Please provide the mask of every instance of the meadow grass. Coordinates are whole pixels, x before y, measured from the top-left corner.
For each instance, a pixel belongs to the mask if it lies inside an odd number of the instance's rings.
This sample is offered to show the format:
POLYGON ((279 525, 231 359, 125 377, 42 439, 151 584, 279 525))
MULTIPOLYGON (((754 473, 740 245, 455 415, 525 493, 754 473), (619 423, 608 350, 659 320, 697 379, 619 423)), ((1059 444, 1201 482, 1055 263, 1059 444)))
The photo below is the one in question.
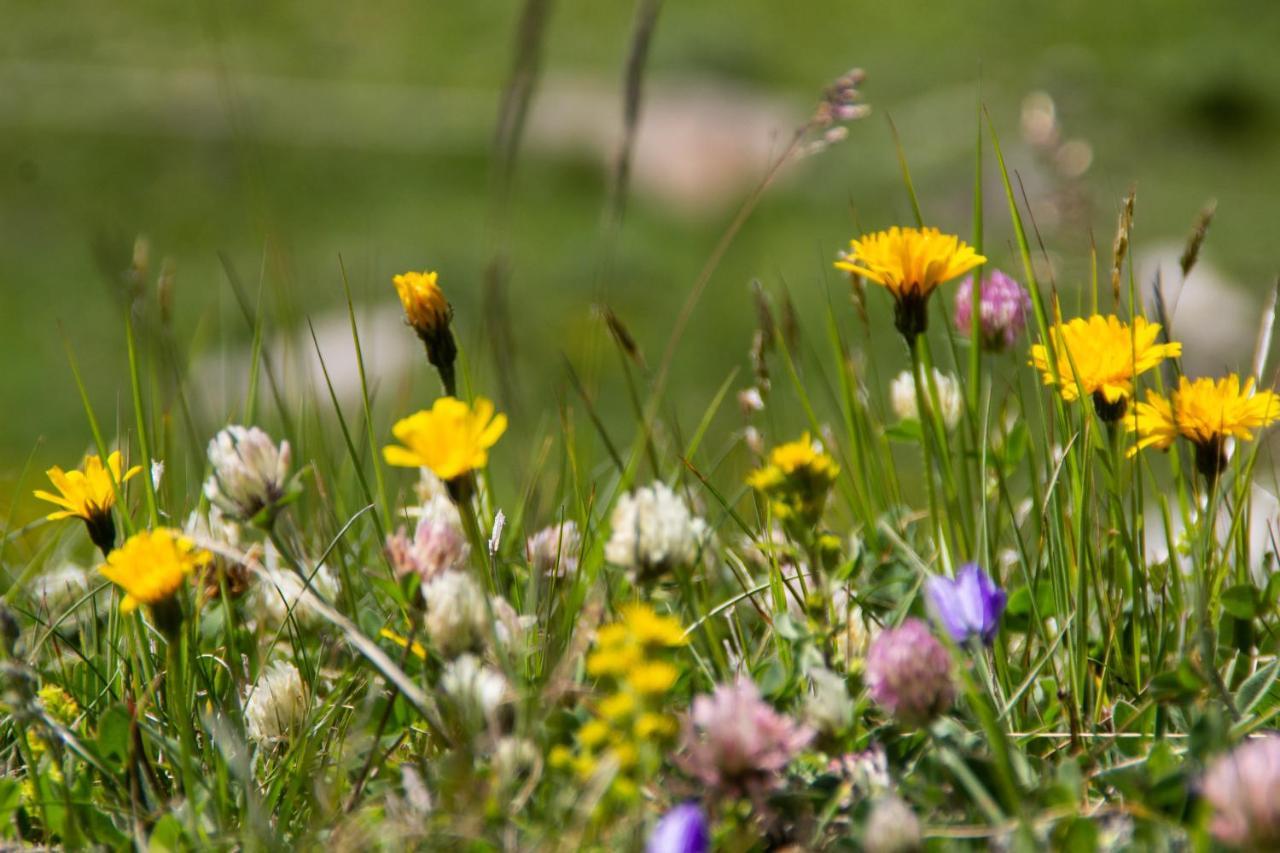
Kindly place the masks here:
MULTIPOLYGON (((989 844, 1086 850, 1207 847, 1212 841, 1260 846, 1277 837, 1274 814, 1234 798, 1220 756, 1275 742, 1264 734, 1280 711, 1273 547, 1260 488, 1271 462, 1261 443, 1224 444, 1226 403, 1199 440, 1179 408, 1168 452, 1129 452, 1147 391, 1173 400, 1181 368, 1161 306, 1142 304, 1131 261, 1132 221, 1123 215, 1114 251, 1087 259, 1096 274, 1074 304, 1038 274, 1036 230, 986 115, 976 123, 971 266, 982 286, 985 222, 1008 220, 1028 302, 1011 346, 993 353, 979 310, 968 329, 954 328, 953 280, 921 303, 927 334, 896 313, 899 334, 870 320, 911 288, 833 270, 822 311, 797 313, 784 292, 757 291, 755 341, 719 342, 750 354, 734 372, 704 389, 693 417, 670 403, 682 372, 680 339, 704 334, 695 307, 779 168, 838 123, 820 112, 797 132, 708 257, 660 349, 643 347, 616 314, 592 372, 615 385, 608 414, 570 361, 565 399, 523 409, 519 443, 484 404, 497 384, 470 349, 441 357, 448 341, 485 339, 493 316, 449 311, 447 278, 400 299, 426 354, 414 385, 395 389, 365 371, 363 332, 342 270, 361 394, 356 406, 334 394, 325 349, 311 330, 324 381, 314 393, 287 385, 259 290, 225 267, 251 349, 244 401, 217 421, 266 429, 214 432, 199 415, 187 344, 145 286, 121 326, 129 367, 116 413, 98 412, 80 367, 93 353, 65 340, 93 453, 124 455, 77 517, 5 527, 4 696, 0 829, 10 841, 78 847, 233 848, 640 849, 705 849, 704 832, 722 849, 947 849, 989 844), (1117 314, 1125 337, 1095 360, 1099 337, 1064 346, 1066 320, 1117 314), (978 603, 939 582, 973 570, 995 585, 978 603), (1122 385, 1121 410, 1087 384, 1103 372, 1122 385), (443 358, 457 374, 456 401, 433 386, 443 358), (1159 343, 1139 341, 1142 316, 1165 327, 1159 343), (1132 366, 1149 346, 1167 346, 1159 365, 1132 366), (1003 198, 984 195, 984 175, 996 175, 1003 198), (1047 352, 1043 372, 1029 365, 1035 345, 1047 352), (907 371, 890 400, 887 379, 907 371)), ((933 225, 898 144, 909 229, 933 225)), ((1250 374, 1267 388, 1271 311, 1250 374)), ((1236 780, 1275 794, 1278 766, 1236 780)), ((1258 416, 1230 414, 1249 434, 1279 416, 1265 405, 1258 416)), ((872 249, 850 246, 849 261, 865 265, 872 249)))

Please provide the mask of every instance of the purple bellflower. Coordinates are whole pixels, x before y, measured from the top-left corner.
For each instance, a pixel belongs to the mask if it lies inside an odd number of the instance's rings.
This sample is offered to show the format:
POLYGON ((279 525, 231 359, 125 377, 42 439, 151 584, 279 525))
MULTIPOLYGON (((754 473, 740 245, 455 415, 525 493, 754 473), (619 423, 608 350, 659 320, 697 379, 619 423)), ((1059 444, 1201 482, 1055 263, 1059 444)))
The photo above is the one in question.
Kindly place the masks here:
POLYGON ((925 591, 929 609, 934 619, 951 637, 957 644, 965 644, 976 638, 988 646, 994 642, 1007 599, 1006 593, 996 585, 988 575, 973 562, 961 567, 954 579, 941 576, 932 576, 926 581, 925 591))

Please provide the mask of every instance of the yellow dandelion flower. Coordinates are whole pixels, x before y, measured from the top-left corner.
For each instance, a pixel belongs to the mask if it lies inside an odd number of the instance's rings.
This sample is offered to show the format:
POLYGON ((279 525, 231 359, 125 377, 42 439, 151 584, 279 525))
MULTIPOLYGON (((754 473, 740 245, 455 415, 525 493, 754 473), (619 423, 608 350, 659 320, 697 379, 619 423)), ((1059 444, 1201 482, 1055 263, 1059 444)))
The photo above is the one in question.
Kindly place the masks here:
POLYGON ((114 546, 115 530, 110 511, 116 501, 116 488, 140 472, 142 466, 135 466, 122 473, 120 451, 110 453, 105 467, 99 455, 87 456, 82 470, 65 471, 57 465, 47 470, 47 476, 59 494, 37 489, 34 496, 62 508, 45 516, 50 521, 73 517, 85 520, 93 543, 106 553, 114 546))
POLYGON ((610 733, 610 728, 606 723, 600 720, 590 720, 579 729, 578 740, 580 744, 588 749, 593 749, 606 741, 610 733))
POLYGON ((986 258, 955 236, 943 234, 936 228, 904 228, 895 226, 888 230, 866 235, 851 241, 851 248, 845 257, 835 263, 836 268, 860 275, 886 288, 895 298, 895 324, 902 334, 911 339, 923 332, 927 323, 926 307, 928 298, 938 285, 964 274, 986 262, 986 258))
POLYGON ((1253 430, 1266 426, 1280 418, 1280 396, 1270 391, 1255 391, 1255 381, 1249 377, 1242 386, 1239 376, 1234 373, 1220 379, 1202 378, 1191 380, 1184 376, 1180 378, 1178 387, 1167 397, 1153 391, 1147 391, 1147 401, 1136 403, 1133 418, 1126 418, 1127 430, 1138 433, 1139 439, 1129 455, 1146 448, 1168 449, 1179 434, 1196 445, 1198 469, 1212 479, 1221 470, 1223 463, 1223 443, 1228 437, 1248 441, 1253 440, 1253 430))
POLYGON ((650 661, 634 667, 627 673, 627 682, 635 692, 643 694, 663 694, 673 687, 679 676, 679 669, 670 663, 663 661, 650 661))
POLYGON ((403 649, 408 648, 411 653, 417 657, 425 660, 427 653, 426 649, 421 643, 414 641, 411 646, 408 638, 397 633, 388 628, 384 628, 379 631, 379 636, 394 643, 403 649))
POLYGON ((624 719, 632 714, 636 707, 636 698, 629 692, 619 692, 606 697, 599 702, 599 713, 602 718, 609 721, 616 721, 624 719))
POLYGON ((1131 326, 1114 316, 1095 315, 1055 324, 1049 332, 1056 358, 1056 375, 1050 364, 1047 348, 1041 343, 1031 348, 1031 363, 1041 371, 1045 385, 1057 385, 1064 400, 1076 400, 1080 389, 1091 396, 1100 417, 1109 421, 1118 420, 1124 413, 1137 376, 1159 365, 1164 359, 1181 355, 1181 344, 1177 342, 1162 344, 1156 343, 1161 326, 1136 316, 1131 326))
POLYGON ((622 614, 624 623, 636 641, 642 645, 676 647, 687 644, 684 630, 676 618, 669 616, 659 616, 649 605, 637 603, 623 607, 622 614))
POLYGON ((431 410, 420 411, 395 423, 392 434, 405 446, 386 446, 383 451, 386 462, 392 466, 428 468, 444 481, 452 480, 487 465, 488 451, 508 428, 505 414, 494 414, 493 403, 482 397, 477 397, 473 407, 453 397, 443 397, 436 400, 431 410))
POLYGON ((670 715, 651 712, 645 712, 638 717, 633 730, 635 735, 638 739, 645 740, 674 737, 678 730, 678 724, 675 718, 670 715))
MULTIPOLYGON (((140 604, 155 606, 168 604, 187 578, 195 569, 212 561, 212 554, 196 547, 195 542, 169 527, 135 533, 118 549, 109 554, 106 562, 99 567, 99 572, 126 592, 121 604, 121 612, 131 613, 140 604)), ((171 622, 161 627, 173 627, 171 622)))

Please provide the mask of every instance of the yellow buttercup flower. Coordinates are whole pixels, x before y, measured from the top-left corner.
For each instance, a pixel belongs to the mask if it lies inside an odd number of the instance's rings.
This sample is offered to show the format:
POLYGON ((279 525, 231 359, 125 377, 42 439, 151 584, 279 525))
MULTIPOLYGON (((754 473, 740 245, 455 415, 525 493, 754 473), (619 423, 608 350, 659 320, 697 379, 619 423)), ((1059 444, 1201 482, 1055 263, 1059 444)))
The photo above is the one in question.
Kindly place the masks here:
POLYGON ((926 307, 928 297, 937 286, 985 263, 987 259, 955 236, 943 234, 936 228, 904 228, 895 226, 888 230, 866 235, 851 241, 850 252, 834 264, 837 268, 862 276, 886 288, 895 297, 895 324, 902 334, 911 339, 924 331, 927 323, 926 307))
POLYGON ((1180 434, 1196 446, 1197 468, 1212 480, 1223 467, 1223 444, 1228 437, 1249 441, 1253 439, 1253 430, 1266 426, 1280 418, 1280 396, 1270 391, 1256 391, 1251 377, 1242 386, 1239 376, 1234 373, 1219 379, 1181 377, 1177 388, 1168 397, 1148 390, 1146 402, 1137 402, 1133 417, 1126 419, 1126 427, 1140 438, 1129 454, 1148 447, 1166 450, 1180 434))
POLYGON ((482 397, 477 397, 473 407, 453 397, 443 397, 436 400, 431 410, 420 411, 395 423, 392 434, 406 446, 386 446, 383 451, 386 462, 395 466, 428 468, 444 481, 452 480, 487 464, 488 451, 508 428, 505 414, 494 414, 494 404, 482 397))
POLYGON ((59 466, 51 467, 46 473, 59 494, 37 489, 34 496, 62 508, 45 516, 50 521, 78 516, 87 523, 91 540, 106 553, 114 546, 115 530, 110 511, 116 501, 116 488, 140 472, 142 466, 135 466, 121 474, 121 453, 117 451, 110 453, 105 467, 97 454, 86 457, 83 469, 66 472, 59 466))
POLYGON ((828 492, 838 476, 839 468, 834 459, 815 445, 809 434, 805 432, 799 440, 779 445, 771 451, 767 465, 752 472, 747 479, 748 485, 769 498, 773 514, 783 521, 798 516, 804 523, 815 523, 822 512, 828 492))
POLYGON ((1156 343, 1161 326, 1136 316, 1131 326, 1114 316, 1095 315, 1055 324, 1049 331, 1056 359, 1056 376, 1050 364, 1047 349, 1042 343, 1031 348, 1032 364, 1041 371, 1045 385, 1057 385, 1064 400, 1076 400, 1081 389, 1092 398, 1102 420, 1114 421, 1123 416, 1128 400, 1132 396, 1136 376, 1158 366, 1164 359, 1181 355, 1181 344, 1177 342, 1162 344, 1156 343))
POLYGON ((429 361, 439 372, 447 394, 455 394, 454 367, 457 349, 450 326, 452 315, 452 309, 438 284, 438 274, 432 271, 422 272, 407 272, 393 277, 393 282, 405 313, 406 319, 424 343, 429 361))
POLYGON ((210 553, 197 547, 193 541, 175 530, 161 527, 150 531, 142 531, 133 535, 118 549, 110 553, 99 571, 106 578, 121 587, 126 593, 121 603, 121 612, 130 613, 140 604, 150 605, 158 617, 162 615, 154 610, 157 606, 169 605, 187 577, 197 568, 213 560, 210 553))

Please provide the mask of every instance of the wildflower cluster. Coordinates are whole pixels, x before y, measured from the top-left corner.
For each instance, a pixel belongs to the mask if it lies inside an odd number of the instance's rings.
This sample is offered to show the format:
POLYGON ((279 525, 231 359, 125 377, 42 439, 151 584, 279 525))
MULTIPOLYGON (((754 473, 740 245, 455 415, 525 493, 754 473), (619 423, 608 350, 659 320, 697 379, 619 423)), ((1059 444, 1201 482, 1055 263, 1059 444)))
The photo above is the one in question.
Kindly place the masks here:
MULTIPOLYGON (((667 392, 672 362, 650 375, 639 344, 610 308, 602 312, 623 353, 626 388, 639 416, 630 435, 591 385, 614 377, 586 371, 554 414, 533 411, 479 359, 460 359, 457 342, 509 334, 486 325, 455 338, 455 314, 435 272, 406 272, 380 284, 427 351, 407 381, 367 368, 354 334, 362 405, 348 408, 338 390, 304 402, 256 342, 243 425, 186 404, 177 427, 168 403, 195 403, 197 384, 174 363, 152 364, 171 344, 130 348, 135 422, 101 445, 77 470, 49 467, 43 519, 18 502, 0 545, 0 756, 0 846, 363 849, 915 850, 973 838, 998 849, 1272 849, 1280 845, 1280 740, 1266 731, 1280 709, 1280 582, 1266 444, 1235 453, 1280 417, 1280 395, 1263 387, 1263 347, 1251 375, 1185 376, 1167 305, 1124 304, 1118 287, 1134 220, 1127 200, 1112 262, 1113 307, 1064 319, 1060 276, 1049 318, 1021 226, 1011 228, 1025 283, 995 269, 985 248, 933 227, 895 227, 857 237, 835 265, 850 275, 855 325, 835 299, 824 318, 756 290, 757 320, 737 432, 717 432, 731 384, 722 385, 694 429, 667 392), (954 319, 928 328, 932 295, 954 280, 954 319), (888 357, 875 348, 890 311, 909 352, 888 357), (813 323, 826 325, 836 364, 808 344, 813 323), (420 378, 436 373, 444 394, 417 398, 420 378), (886 289, 893 305, 865 296, 864 280, 886 289), (275 393, 258 395, 259 364, 275 393)), ((842 124, 864 115, 857 71, 833 85, 778 164, 844 137, 842 124)), ((1185 275, 1199 254, 1205 222, 1180 263, 1185 275)), ((129 275, 147 277, 145 250, 129 275)))
POLYGON ((669 710, 671 693, 682 672, 670 652, 688 643, 682 627, 674 617, 659 615, 647 604, 630 604, 623 609, 620 621, 601 627, 586 662, 586 673, 597 681, 597 695, 592 716, 577 730, 575 751, 560 746, 551 756, 553 765, 571 770, 582 783, 602 772, 611 774, 610 795, 621 803, 635 801, 641 786, 653 773, 678 732, 679 723, 669 710))

